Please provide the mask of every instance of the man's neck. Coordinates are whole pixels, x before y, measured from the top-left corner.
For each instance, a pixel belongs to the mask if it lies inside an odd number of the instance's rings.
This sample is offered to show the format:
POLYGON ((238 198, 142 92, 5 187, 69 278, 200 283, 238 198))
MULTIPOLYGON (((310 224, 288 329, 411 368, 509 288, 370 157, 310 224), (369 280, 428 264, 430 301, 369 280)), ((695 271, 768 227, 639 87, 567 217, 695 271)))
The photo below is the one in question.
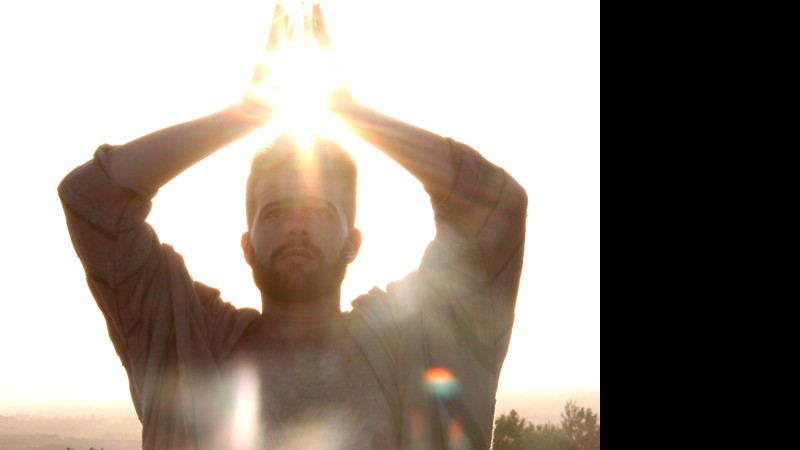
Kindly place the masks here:
POLYGON ((271 341, 289 343, 310 343, 325 340, 338 334, 341 329, 341 313, 338 295, 312 301, 288 302, 264 300, 264 306, 260 336, 265 339, 271 341))

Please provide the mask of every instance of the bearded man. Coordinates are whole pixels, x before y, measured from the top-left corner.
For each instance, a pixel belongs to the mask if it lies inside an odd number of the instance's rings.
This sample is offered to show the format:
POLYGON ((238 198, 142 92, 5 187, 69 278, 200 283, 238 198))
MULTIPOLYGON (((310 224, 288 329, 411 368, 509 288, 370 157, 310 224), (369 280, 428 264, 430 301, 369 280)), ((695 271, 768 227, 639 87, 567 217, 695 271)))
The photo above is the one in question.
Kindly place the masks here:
MULTIPOLYGON (((383 290, 375 289, 355 300, 351 312, 340 311, 341 284, 348 265, 357 257, 362 237, 355 225, 356 167, 352 158, 333 141, 317 137, 306 155, 292 138, 284 135, 254 157, 247 185, 247 230, 242 234, 241 247, 262 297, 262 312, 225 303, 218 291, 193 280, 178 252, 161 242, 145 220, 157 190, 193 164, 271 120, 275 110, 268 102, 248 96, 240 103, 199 119, 167 128, 119 146, 102 145, 90 161, 71 172, 58 186, 71 238, 85 270, 89 287, 108 324, 109 335, 128 374, 132 399, 143 426, 143 449, 269 448, 280 449, 485 449, 491 446, 495 394, 502 364, 508 348, 523 257, 527 196, 516 181, 468 146, 383 115, 362 105, 341 90, 332 97, 330 109, 355 133, 396 161, 418 179, 431 197, 437 235, 428 247, 417 270, 383 290)), ((278 6, 267 50, 272 52, 286 18, 278 6)), ((318 7, 314 11, 315 34, 323 45, 328 42, 318 7)), ((269 67, 259 67, 256 78, 267 75, 269 67)))

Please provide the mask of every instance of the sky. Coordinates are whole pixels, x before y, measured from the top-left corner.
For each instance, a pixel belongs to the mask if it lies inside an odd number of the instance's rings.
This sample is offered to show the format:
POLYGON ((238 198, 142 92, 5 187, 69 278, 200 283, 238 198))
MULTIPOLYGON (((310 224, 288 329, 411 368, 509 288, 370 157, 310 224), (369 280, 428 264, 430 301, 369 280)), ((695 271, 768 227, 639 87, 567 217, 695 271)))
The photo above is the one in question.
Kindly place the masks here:
MULTIPOLYGON (((126 376, 109 340, 105 324, 85 284, 84 274, 70 243, 55 186, 73 168, 89 159, 100 143, 120 144, 161 128, 217 111, 241 99, 269 30, 274 0, 181 1, 176 0, 0 2, 0 224, 0 276, 4 293, 0 315, 0 406, 60 403, 126 402, 129 398, 126 376)), ((525 258, 510 349, 500 380, 500 392, 600 387, 600 5, 598 0, 403 0, 329 0, 321 3, 336 60, 347 86, 358 101, 393 117, 468 144, 516 178, 527 190, 529 201, 525 258)), ((260 299, 238 244, 245 227, 244 192, 247 164, 254 151, 268 143, 257 133, 221 150, 160 190, 149 220, 161 238, 182 253, 194 278, 221 290, 224 299, 238 306, 260 308, 260 299)), ((365 242, 343 285, 343 309, 358 295, 413 271, 434 231, 429 202, 419 183, 378 151, 358 141, 348 147, 359 165, 359 226, 365 242)))

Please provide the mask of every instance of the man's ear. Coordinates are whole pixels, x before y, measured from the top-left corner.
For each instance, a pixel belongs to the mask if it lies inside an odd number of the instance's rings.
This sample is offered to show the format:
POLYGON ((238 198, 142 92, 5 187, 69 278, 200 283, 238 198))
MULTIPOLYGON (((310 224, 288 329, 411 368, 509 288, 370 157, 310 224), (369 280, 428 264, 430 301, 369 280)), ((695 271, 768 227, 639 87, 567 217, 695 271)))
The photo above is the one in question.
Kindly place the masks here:
POLYGON ((250 243, 249 231, 243 233, 241 239, 241 247, 243 252, 244 258, 248 265, 251 265, 252 251, 252 247, 250 243))
POLYGON ((359 252, 362 242, 362 237, 361 233, 359 229, 354 227, 350 232, 349 241, 349 247, 347 253, 348 258, 348 263, 353 262, 356 258, 359 252))

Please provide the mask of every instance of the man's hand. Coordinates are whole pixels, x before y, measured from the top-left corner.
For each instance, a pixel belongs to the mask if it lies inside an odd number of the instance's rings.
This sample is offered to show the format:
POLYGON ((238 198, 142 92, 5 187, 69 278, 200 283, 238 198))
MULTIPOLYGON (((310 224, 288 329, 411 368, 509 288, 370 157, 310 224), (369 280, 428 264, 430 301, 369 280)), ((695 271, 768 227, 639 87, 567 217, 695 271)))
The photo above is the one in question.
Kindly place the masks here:
POLYGON ((288 33, 289 21, 289 17, 280 0, 275 5, 270 31, 263 54, 256 66, 253 72, 248 90, 242 102, 246 104, 251 103, 267 103, 271 93, 274 94, 276 87, 274 83, 270 83, 269 75, 271 71, 274 71, 278 52, 280 48, 280 43, 286 39, 288 33))
POLYGON ((339 71, 332 54, 330 41, 326 26, 323 19, 320 5, 317 2, 313 7, 311 21, 311 28, 315 42, 329 61, 331 71, 336 77, 337 86, 330 92, 328 100, 328 106, 331 112, 337 113, 342 110, 357 103, 341 78, 339 71))
POLYGON ((203 117, 154 132, 129 142, 108 152, 109 177, 119 185, 142 192, 155 193, 158 189, 187 168, 223 147, 251 132, 271 120, 275 113, 273 105, 265 100, 272 98, 263 88, 268 82, 270 72, 275 71, 272 62, 286 36, 289 18, 280 1, 276 5, 270 32, 264 52, 264 57, 255 68, 248 91, 240 103, 203 117), (255 95, 263 91, 263 95, 255 95))
POLYGON ((342 105, 348 105, 355 102, 341 79, 332 54, 330 41, 319 4, 315 3, 309 11, 302 8, 300 3, 288 3, 278 0, 275 7, 269 36, 261 59, 254 70, 250 85, 241 105, 247 109, 257 111, 261 108, 274 109, 282 116, 291 117, 290 122, 302 121, 302 118, 319 114, 318 109, 327 107, 332 111, 340 110, 342 105))

